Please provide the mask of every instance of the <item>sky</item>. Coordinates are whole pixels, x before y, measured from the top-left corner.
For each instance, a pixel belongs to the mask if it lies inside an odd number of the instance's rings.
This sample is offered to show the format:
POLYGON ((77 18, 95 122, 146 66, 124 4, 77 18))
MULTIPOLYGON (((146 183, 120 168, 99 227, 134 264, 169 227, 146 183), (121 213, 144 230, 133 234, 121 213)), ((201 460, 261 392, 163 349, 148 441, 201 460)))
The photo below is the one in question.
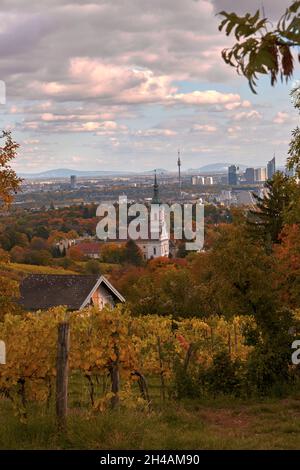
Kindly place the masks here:
MULTIPOLYGON (((92 1, 72 0, 0 0, 0 78, 6 85, 6 104, 0 104, 1 129, 11 129, 14 137, 20 144, 19 156, 13 165, 17 171, 31 173, 56 168, 65 168, 90 170, 120 170, 137 171, 163 168, 176 171, 177 152, 180 147, 183 170, 219 162, 238 163, 253 166, 264 166, 275 152, 278 164, 285 164, 291 130, 297 125, 299 118, 291 103, 290 94, 291 84, 278 84, 272 89, 268 78, 259 81, 258 96, 250 91, 246 79, 237 75, 234 69, 223 63, 220 51, 235 41, 217 30, 220 19, 215 14, 222 10, 244 13, 261 7, 261 0, 105 0, 92 1)), ((264 0, 265 14, 272 19, 278 18, 289 4, 290 0, 264 0)), ((296 66, 295 81, 300 69, 296 66)))

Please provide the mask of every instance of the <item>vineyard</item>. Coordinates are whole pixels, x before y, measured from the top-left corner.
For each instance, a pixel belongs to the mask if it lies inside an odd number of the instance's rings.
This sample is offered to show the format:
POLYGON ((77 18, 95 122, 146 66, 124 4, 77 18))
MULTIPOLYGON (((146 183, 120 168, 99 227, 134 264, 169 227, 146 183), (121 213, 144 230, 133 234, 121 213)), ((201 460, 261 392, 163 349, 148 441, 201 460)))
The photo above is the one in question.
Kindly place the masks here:
POLYGON ((62 321, 70 324, 69 382, 76 384, 77 390, 74 406, 86 406, 91 410, 100 412, 111 407, 122 406, 134 409, 150 409, 155 398, 149 390, 149 382, 157 384, 159 400, 167 400, 176 397, 176 375, 179 370, 196 379, 201 371, 207 370, 211 365, 213 357, 219 352, 227 352, 232 359, 238 359, 243 362, 247 357, 250 348, 243 344, 242 330, 244 325, 253 321, 248 317, 236 317, 230 322, 219 316, 204 321, 195 318, 176 321, 169 317, 149 316, 133 317, 122 307, 111 310, 98 311, 93 308, 83 312, 67 312, 61 307, 46 312, 30 313, 24 316, 6 315, 4 322, 0 324, 0 338, 5 341, 7 352, 7 364, 0 366, 0 389, 3 397, 10 400, 21 420, 26 421, 28 403, 33 402, 45 403, 45 407, 50 407, 55 390, 57 342, 57 328, 62 321))

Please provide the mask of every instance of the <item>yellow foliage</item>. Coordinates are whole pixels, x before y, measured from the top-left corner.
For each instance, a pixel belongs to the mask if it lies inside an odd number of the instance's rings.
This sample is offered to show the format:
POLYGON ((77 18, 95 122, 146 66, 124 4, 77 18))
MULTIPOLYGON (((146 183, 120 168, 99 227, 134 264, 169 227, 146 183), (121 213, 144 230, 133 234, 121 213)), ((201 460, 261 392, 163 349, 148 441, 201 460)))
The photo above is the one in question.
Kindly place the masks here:
MULTIPOLYGON (((47 400, 49 392, 49 383, 54 381, 56 373, 57 329, 59 323, 67 320, 70 324, 70 347, 69 362, 70 372, 78 371, 85 375, 108 375, 112 366, 118 365, 122 387, 119 393, 120 403, 131 408, 144 408, 147 404, 133 393, 132 384, 137 381, 131 375, 135 370, 147 377, 163 378, 166 388, 172 384, 175 361, 185 362, 188 352, 192 352, 189 371, 196 373, 198 365, 206 366, 210 364, 213 356, 218 349, 227 347, 233 357, 239 357, 242 361, 247 358, 249 348, 243 344, 242 329, 244 322, 254 320, 243 317, 236 317, 231 322, 219 317, 210 318, 205 321, 195 318, 174 321, 171 317, 148 316, 133 317, 121 306, 112 310, 108 308, 100 311, 94 308, 79 312, 68 312, 62 307, 52 309, 46 312, 29 313, 23 316, 7 315, 0 325, 0 338, 5 341, 7 352, 7 364, 0 367, 0 388, 8 393, 17 404, 19 393, 19 384, 21 379, 25 384, 26 398, 39 401, 47 400)), ((109 393, 95 401, 94 409, 102 411, 106 409, 113 395, 109 393)))

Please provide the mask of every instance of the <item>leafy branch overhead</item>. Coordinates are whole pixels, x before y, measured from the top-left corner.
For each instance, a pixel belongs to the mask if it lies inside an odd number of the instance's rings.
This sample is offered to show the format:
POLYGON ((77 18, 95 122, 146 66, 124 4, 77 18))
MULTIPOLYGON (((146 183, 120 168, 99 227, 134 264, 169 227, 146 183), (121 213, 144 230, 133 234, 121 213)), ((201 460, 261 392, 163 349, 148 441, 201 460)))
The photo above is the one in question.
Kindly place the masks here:
MULTIPOLYGON (((280 19, 275 28, 268 19, 262 16, 259 10, 252 16, 249 12, 244 16, 239 16, 234 13, 228 13, 224 11, 219 13, 224 18, 218 27, 220 31, 225 30, 227 37, 233 33, 238 42, 230 49, 223 49, 222 56, 225 62, 235 68, 239 74, 245 76, 248 80, 251 90, 256 93, 255 89, 257 80, 259 74, 269 75, 271 78, 271 84, 274 85, 278 78, 288 81, 292 77, 294 70, 294 49, 300 46, 300 1, 294 1, 280 19)), ((297 58, 300 63, 300 53, 297 58)))
MULTIPOLYGON (((287 164, 287 168, 290 170, 294 169, 297 175, 300 176, 300 129, 298 125, 292 132, 292 138, 289 147, 287 164)), ((291 95, 293 100, 294 106, 296 109, 300 110, 300 89, 297 85, 292 91, 291 95)))

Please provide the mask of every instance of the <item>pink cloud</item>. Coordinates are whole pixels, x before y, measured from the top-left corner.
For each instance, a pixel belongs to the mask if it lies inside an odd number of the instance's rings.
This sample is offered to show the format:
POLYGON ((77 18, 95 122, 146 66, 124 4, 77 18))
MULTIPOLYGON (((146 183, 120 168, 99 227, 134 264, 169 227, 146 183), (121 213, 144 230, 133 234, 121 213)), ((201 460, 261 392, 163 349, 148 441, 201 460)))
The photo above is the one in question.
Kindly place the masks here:
POLYGON ((273 123, 280 124, 285 123, 289 118, 289 114, 285 112, 280 112, 279 110, 273 120, 273 123))
POLYGON ((255 110, 252 110, 248 112, 240 112, 236 114, 235 115, 233 119, 234 121, 247 120, 253 121, 262 119, 262 114, 255 110))
POLYGON ((195 131, 200 131, 209 133, 213 133, 217 131, 217 127, 216 126, 208 125, 203 125, 195 124, 192 129, 195 131))
POLYGON ((189 93, 184 93, 176 94, 171 97, 175 102, 179 102, 184 104, 195 105, 219 105, 236 104, 240 105, 241 101, 240 95, 231 93, 223 93, 213 90, 208 90, 204 91, 196 91, 189 93))

